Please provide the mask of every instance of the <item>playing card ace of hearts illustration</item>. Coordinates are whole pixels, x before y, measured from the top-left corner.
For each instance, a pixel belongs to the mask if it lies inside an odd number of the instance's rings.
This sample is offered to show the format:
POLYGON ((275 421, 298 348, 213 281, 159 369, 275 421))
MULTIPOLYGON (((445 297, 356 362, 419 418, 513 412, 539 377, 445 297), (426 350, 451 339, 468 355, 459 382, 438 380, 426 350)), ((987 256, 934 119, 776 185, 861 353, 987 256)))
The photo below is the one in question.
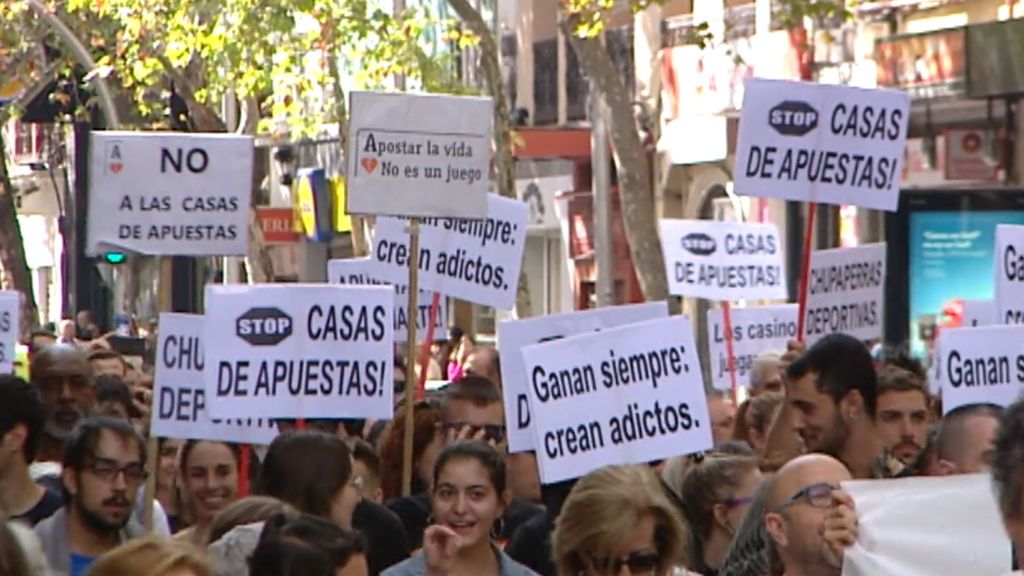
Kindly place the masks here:
POLYGON ((106 144, 106 162, 105 167, 108 174, 116 175, 121 174, 125 167, 125 163, 123 155, 124 147, 122 141, 111 141, 106 144))

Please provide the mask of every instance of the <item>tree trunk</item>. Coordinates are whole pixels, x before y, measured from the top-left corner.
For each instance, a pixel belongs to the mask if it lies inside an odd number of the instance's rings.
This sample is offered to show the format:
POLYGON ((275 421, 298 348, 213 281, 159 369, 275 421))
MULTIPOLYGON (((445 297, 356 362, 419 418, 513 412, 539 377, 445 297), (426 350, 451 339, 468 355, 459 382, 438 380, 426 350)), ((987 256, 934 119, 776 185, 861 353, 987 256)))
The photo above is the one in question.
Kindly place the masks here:
MULTIPOLYGON (((480 65, 484 74, 485 82, 494 104, 493 142, 498 194, 510 198, 516 198, 515 187, 515 163, 511 142, 511 128, 509 103, 502 76, 498 49, 490 29, 478 11, 466 0, 448 0, 449 4, 475 36, 479 37, 480 65)), ((525 271, 521 271, 517 288, 516 313, 518 318, 525 318, 531 316, 531 303, 525 271)))
POLYGON ((648 157, 639 136, 631 102, 625 85, 611 58, 599 38, 580 38, 574 32, 578 24, 572 15, 562 14, 560 25, 576 54, 582 70, 597 86, 601 112, 609 129, 619 185, 619 193, 623 223, 632 258, 645 299, 649 301, 667 300, 669 296, 662 249, 656 226, 653 191, 648 157))
POLYGON ((26 335, 38 324, 38 311, 35 299, 31 274, 28 267, 17 213, 13 186, 8 171, 6 152, 2 129, 0 129, 0 265, 14 289, 22 293, 20 317, 20 328, 22 335, 26 335))

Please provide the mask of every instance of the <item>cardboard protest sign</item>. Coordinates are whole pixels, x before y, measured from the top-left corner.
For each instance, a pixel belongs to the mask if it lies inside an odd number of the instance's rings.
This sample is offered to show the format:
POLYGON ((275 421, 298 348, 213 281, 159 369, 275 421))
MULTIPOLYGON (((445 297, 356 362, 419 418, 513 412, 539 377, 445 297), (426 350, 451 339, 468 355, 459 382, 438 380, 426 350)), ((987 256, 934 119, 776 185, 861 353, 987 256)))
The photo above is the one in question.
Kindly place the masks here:
POLYGON ((805 334, 808 345, 829 334, 836 333, 845 333, 863 340, 877 339, 882 336, 884 313, 884 286, 886 270, 886 251, 885 242, 857 247, 813 251, 810 260, 810 273, 805 320, 805 334))
POLYGON ((670 293, 674 295, 726 301, 748 299, 784 299, 788 296, 780 241, 777 228, 774 224, 695 220, 678 220, 666 219, 659 222, 661 238, 670 293))
MULTIPOLYGON (((488 218, 481 220, 469 220, 450 218, 424 218, 420 227, 419 286, 421 290, 438 292, 475 303, 500 309, 511 309, 514 305, 525 243, 528 209, 523 202, 488 194, 488 218)), ((373 241, 372 256, 376 264, 372 269, 372 276, 389 283, 403 285, 408 282, 409 266, 409 238, 406 221, 401 218, 378 218, 373 241)))
POLYGON ((1007 406, 1018 398, 1024 386, 1024 326, 993 325, 988 327, 947 329, 941 331, 935 348, 936 378, 941 389, 943 410, 947 413, 960 406, 976 403, 991 403, 1007 406))
POLYGON ((351 96, 349 141, 353 144, 347 167, 348 181, 347 210, 353 214, 481 218, 487 215, 487 192, 490 169, 490 139, 493 116, 493 104, 490 98, 392 93, 353 92, 351 96))
POLYGON ((641 304, 607 307, 568 313, 500 322, 497 331, 498 346, 502 351, 501 374, 508 434, 508 448, 511 453, 534 450, 534 440, 527 394, 528 378, 520 350, 525 346, 546 342, 648 320, 667 317, 668 309, 666 302, 654 302, 641 304))
POLYGON ((234 419, 216 420, 211 418, 206 408, 206 392, 203 382, 204 361, 203 315, 161 313, 159 323, 151 433, 158 437, 204 440, 263 445, 270 443, 279 431, 272 420, 244 416, 245 412, 236 412, 234 419))
POLYGON ((387 286, 347 286, 335 285, 270 284, 249 286, 207 285, 205 299, 207 311, 202 340, 217 344, 208 348, 203 370, 208 410, 213 417, 229 418, 242 414, 252 417, 287 418, 390 418, 393 410, 393 325, 394 291, 387 286))
MULTIPOLYGON (((333 259, 328 261, 328 282, 338 284, 361 285, 392 285, 378 281, 372 277, 373 261, 368 257, 363 258, 333 259)), ((394 321, 394 341, 405 342, 408 338, 408 286, 396 284, 392 286, 395 292, 394 321)), ((433 297, 430 292, 419 291, 415 318, 418 334, 426 334, 433 297)), ((447 339, 447 309, 446 298, 441 298, 435 323, 434 339, 439 341, 447 339)))
POLYGON ((996 322, 1000 324, 1024 324, 1024 274, 1024 226, 999 224, 996 228, 995 242, 996 246, 995 253, 996 260, 995 271, 995 290, 996 322))
POLYGON ((689 318, 679 316, 643 322, 522 348, 541 482, 547 484, 578 477, 604 465, 641 463, 708 449, 712 446, 712 436, 700 365, 689 318))
POLYGON ((20 293, 16 291, 0 291, 0 373, 7 374, 13 373, 20 326, 20 293))
MULTIPOLYGON (((731 323, 733 334, 733 349, 737 378, 739 384, 748 385, 754 359, 763 352, 775 351, 781 354, 786 351, 788 341, 797 339, 797 328, 798 306, 794 304, 773 306, 762 306, 731 309, 731 323)), ((727 346, 727 337, 722 308, 708 309, 707 315, 708 343, 713 387, 722 390, 730 390, 731 386, 727 346)))
POLYGON ((220 134, 188 134, 161 132, 92 132, 89 162, 89 191, 86 254, 94 256, 110 251, 127 251, 150 255, 247 255, 254 147, 251 137, 220 134))
POLYGON ((937 477, 919 477, 889 480, 863 480, 843 482, 842 486, 854 499, 858 520, 858 541, 844 553, 842 576, 917 576, 1002 575, 1010 573, 1012 552, 992 490, 991 477, 986 474, 937 477))
POLYGON ((734 183, 737 194, 832 204, 848 204, 881 210, 896 211, 909 119, 909 97, 905 92, 892 90, 870 90, 838 85, 769 80, 754 78, 746 81, 736 154, 734 183))
POLYGON ((963 303, 963 308, 962 327, 975 327, 992 325, 997 323, 996 320, 997 314, 994 300, 965 300, 963 303))

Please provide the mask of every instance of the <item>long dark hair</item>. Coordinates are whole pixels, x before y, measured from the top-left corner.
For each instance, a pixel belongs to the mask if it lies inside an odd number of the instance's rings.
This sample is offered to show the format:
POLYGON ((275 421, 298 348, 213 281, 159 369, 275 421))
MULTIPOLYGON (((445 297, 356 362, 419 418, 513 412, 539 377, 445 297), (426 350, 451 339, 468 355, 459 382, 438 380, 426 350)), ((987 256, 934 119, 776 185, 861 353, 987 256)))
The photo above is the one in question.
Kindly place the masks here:
POLYGON ((338 437, 321 432, 311 431, 292 431, 277 436, 272 443, 264 460, 260 476, 259 493, 277 498, 293 506, 302 512, 326 518, 330 517, 332 500, 348 482, 352 474, 351 456, 347 445, 338 437))

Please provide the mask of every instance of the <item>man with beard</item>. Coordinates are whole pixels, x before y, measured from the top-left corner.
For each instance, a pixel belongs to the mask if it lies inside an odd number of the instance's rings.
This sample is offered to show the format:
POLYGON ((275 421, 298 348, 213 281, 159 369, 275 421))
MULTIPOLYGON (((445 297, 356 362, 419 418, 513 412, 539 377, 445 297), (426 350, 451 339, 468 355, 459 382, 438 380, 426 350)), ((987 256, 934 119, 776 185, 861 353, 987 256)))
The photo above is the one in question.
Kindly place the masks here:
POLYGON ((929 396, 923 381, 910 371, 893 366, 884 367, 878 377, 877 413, 876 424, 879 437, 886 452, 905 466, 915 470, 919 468, 919 461, 926 442, 930 420, 929 406, 929 396))
POLYGON ((847 467, 854 478, 867 479, 887 475, 880 472, 878 463, 884 453, 877 435, 875 422, 878 381, 872 358, 862 342, 846 334, 831 334, 818 341, 788 367, 785 390, 792 426, 803 440, 807 452, 824 453, 838 459, 847 467))
POLYGON ((42 541, 52 575, 81 576, 87 573, 96 558, 130 539, 143 535, 142 527, 131 521, 133 503, 146 477, 145 441, 127 422, 114 419, 97 417, 83 420, 67 439, 63 455, 61 479, 65 492, 65 506, 34 529, 42 541))
POLYGON ((64 443, 79 420, 91 413, 95 404, 96 389, 91 365, 86 354, 72 345, 51 345, 39 351, 32 360, 30 372, 33 382, 42 397, 45 419, 44 429, 37 458, 39 462, 59 461, 64 443))

